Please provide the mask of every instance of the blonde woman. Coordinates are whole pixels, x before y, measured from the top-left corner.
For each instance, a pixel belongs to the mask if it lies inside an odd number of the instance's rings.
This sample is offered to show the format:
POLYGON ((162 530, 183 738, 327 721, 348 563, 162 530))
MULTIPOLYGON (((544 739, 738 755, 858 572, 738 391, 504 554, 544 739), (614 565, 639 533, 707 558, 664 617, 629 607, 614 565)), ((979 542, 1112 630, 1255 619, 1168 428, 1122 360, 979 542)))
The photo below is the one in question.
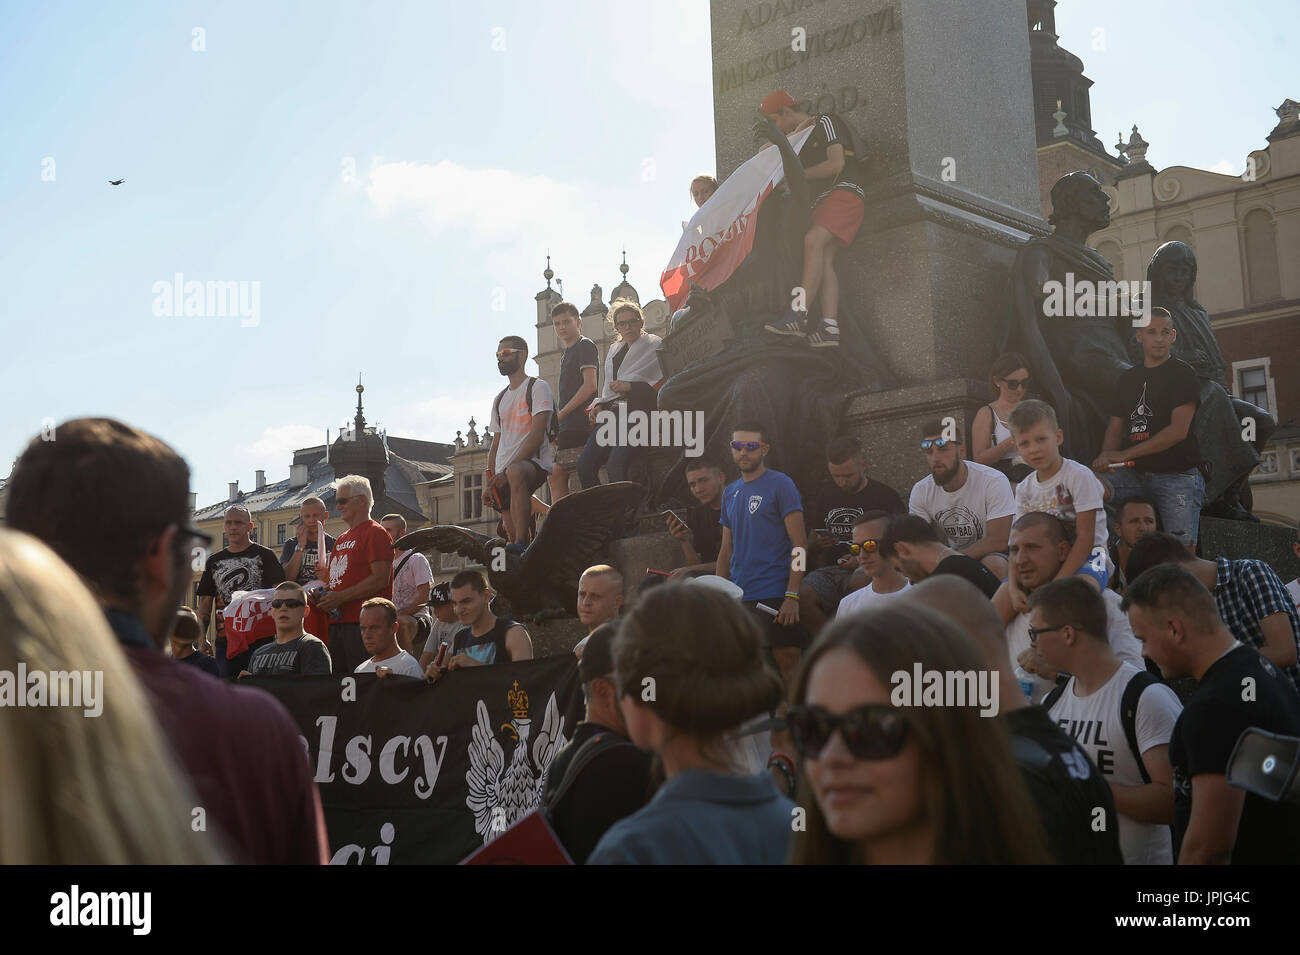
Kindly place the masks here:
POLYGON ((198 864, 224 861, 212 831, 191 831, 191 811, 197 804, 154 722, 153 713, 99 606, 75 575, 45 544, 23 533, 0 528, 0 677, 28 703, 35 702, 33 674, 47 675, 46 705, 0 705, 0 776, 5 794, 0 819, 0 864, 198 864), (79 699, 69 700, 62 687, 76 685, 48 677, 50 673, 81 674, 79 699), (19 664, 24 666, 25 679, 19 682, 19 664))

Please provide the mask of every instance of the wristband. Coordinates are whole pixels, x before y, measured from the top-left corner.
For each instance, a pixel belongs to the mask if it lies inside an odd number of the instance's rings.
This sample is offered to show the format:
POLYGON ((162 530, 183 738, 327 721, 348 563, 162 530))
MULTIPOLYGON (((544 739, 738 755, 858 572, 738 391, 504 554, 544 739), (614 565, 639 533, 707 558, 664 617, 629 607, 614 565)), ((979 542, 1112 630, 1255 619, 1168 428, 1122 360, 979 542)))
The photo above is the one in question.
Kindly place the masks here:
POLYGON ((780 771, 787 784, 787 793, 790 797, 794 797, 797 786, 797 782, 792 759, 784 753, 774 752, 767 763, 767 769, 775 768, 780 771))
POLYGON ((784 595, 786 599, 793 599, 797 601, 799 600, 799 594, 791 591, 787 591, 784 595))

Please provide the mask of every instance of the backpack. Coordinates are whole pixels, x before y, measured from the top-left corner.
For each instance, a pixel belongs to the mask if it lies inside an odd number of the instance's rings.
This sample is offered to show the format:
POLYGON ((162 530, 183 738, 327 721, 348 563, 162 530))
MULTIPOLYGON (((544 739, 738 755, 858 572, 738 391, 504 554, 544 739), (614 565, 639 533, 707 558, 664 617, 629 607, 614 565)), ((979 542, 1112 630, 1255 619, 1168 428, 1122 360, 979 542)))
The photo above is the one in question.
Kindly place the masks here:
MULTIPOLYGON (((533 389, 537 379, 530 376, 527 381, 526 396, 526 404, 528 413, 531 416, 533 412, 533 389)), ((494 416, 500 423, 500 403, 503 398, 509 389, 509 385, 495 396, 493 406, 494 412, 494 416)))
MULTIPOLYGON (((1139 671, 1130 680, 1126 686, 1121 699, 1121 720, 1126 740, 1136 763, 1144 784, 1152 782, 1149 774, 1142 760, 1137 738, 1136 725, 1137 710, 1141 695, 1147 687, 1159 682, 1150 672, 1139 671)), ((1058 684, 1043 700, 1041 704, 1044 710, 1049 710, 1065 691, 1069 681, 1067 680, 1058 684)))
POLYGON ((621 746, 635 745, 612 731, 602 730, 588 740, 579 748, 570 761, 563 776, 555 788, 547 796, 541 810, 550 822, 554 810, 574 784, 583 770, 599 755, 621 746))

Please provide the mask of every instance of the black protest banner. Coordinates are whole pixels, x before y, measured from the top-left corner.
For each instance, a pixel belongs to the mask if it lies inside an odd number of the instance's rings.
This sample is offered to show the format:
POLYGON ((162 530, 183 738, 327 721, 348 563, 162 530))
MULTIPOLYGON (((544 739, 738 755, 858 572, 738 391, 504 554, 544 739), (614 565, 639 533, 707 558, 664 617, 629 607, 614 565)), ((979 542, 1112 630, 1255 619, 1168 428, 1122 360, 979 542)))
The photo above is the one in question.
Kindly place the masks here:
POLYGON ((244 681, 274 694, 294 716, 303 735, 323 802, 333 864, 455 863, 496 836, 538 805, 546 773, 554 754, 567 741, 584 710, 575 657, 567 653, 539 660, 470 668, 447 673, 435 685, 404 677, 267 677, 244 681))

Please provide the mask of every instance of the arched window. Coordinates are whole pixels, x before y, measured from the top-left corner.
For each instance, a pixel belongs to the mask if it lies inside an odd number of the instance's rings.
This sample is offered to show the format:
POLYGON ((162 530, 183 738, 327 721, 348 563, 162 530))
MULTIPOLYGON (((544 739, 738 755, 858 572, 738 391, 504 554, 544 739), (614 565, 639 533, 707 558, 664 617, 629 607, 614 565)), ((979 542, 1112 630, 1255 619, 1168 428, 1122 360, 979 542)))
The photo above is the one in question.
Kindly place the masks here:
POLYGON ((1274 224, 1271 215, 1264 209, 1255 209, 1246 216, 1243 222, 1245 253, 1249 292, 1248 301, 1253 304, 1281 298, 1280 276, 1276 248, 1274 224))

